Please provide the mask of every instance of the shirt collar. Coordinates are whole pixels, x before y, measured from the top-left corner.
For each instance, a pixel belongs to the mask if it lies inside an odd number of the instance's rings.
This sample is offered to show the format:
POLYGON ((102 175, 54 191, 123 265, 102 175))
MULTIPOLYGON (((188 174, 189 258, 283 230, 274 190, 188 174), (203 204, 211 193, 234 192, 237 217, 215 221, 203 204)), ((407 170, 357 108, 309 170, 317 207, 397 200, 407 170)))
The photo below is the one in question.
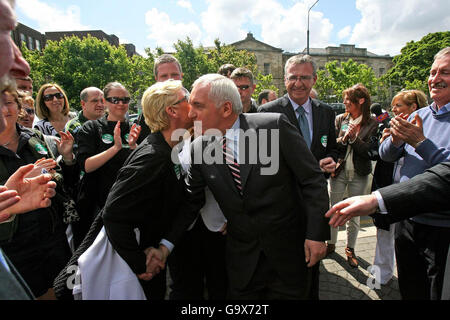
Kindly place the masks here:
POLYGON ((434 101, 431 105, 431 108, 437 115, 446 113, 450 111, 450 102, 443 106, 438 110, 438 108, 435 102, 434 101))
MULTIPOLYGON (((303 107, 305 111, 305 112, 307 115, 310 114, 312 109, 311 98, 308 98, 306 102, 300 107, 303 107)), ((289 97, 289 94, 288 97, 293 107, 294 111, 298 111, 297 110, 300 106, 289 97)))
POLYGON ((225 138, 228 140, 238 141, 239 135, 240 124, 240 120, 239 115, 231 128, 226 130, 225 138))

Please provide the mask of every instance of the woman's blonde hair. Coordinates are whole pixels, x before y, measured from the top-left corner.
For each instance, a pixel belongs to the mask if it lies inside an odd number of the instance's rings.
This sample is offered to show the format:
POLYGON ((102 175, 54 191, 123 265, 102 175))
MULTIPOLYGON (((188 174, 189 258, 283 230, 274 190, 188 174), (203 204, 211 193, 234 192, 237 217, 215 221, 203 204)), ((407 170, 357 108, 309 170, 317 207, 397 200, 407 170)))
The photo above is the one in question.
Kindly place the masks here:
POLYGON ((404 102, 407 106, 412 107, 413 104, 416 104, 417 108, 415 109, 417 110, 424 107, 428 105, 427 97, 426 97, 425 93, 420 90, 402 90, 394 96, 392 100, 391 105, 394 105, 397 100, 399 99, 404 102))
POLYGON ((145 120, 145 122, 153 132, 161 131, 169 127, 169 119, 165 109, 166 107, 174 104, 178 99, 177 92, 183 88, 181 80, 168 80, 164 82, 157 82, 145 91, 142 98, 142 110, 145 120))
POLYGON ((45 90, 51 87, 55 87, 58 91, 62 93, 64 97, 64 104, 62 112, 65 116, 69 114, 70 108, 68 99, 66 94, 62 88, 58 85, 55 83, 49 83, 42 85, 36 97, 36 105, 35 107, 36 111, 36 115, 41 119, 49 119, 50 117, 50 112, 46 105, 45 106, 45 102, 43 98, 44 92, 45 90))

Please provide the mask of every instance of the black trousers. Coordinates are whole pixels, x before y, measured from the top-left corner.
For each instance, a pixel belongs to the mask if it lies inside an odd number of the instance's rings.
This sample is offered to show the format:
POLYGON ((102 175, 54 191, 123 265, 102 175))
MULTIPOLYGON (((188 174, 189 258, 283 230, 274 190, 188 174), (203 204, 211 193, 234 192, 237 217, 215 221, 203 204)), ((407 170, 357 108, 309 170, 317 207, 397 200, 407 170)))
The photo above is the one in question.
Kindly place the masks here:
POLYGON ((400 222, 396 228, 395 241, 395 249, 397 264, 400 292, 403 300, 440 300, 442 291, 444 274, 450 242, 450 228, 429 226, 412 221, 408 219, 400 222))
POLYGON ((228 298, 231 300, 305 300, 310 299, 311 291, 312 270, 309 268, 305 278, 304 287, 300 287, 289 283, 285 283, 279 276, 277 271, 272 267, 264 253, 261 251, 256 268, 251 280, 244 290, 237 290, 230 284, 228 298))
POLYGON ((187 231, 180 242, 174 249, 170 256, 168 262, 170 275, 172 280, 171 289, 169 296, 170 300, 201 300, 205 299, 205 286, 207 293, 207 299, 212 300, 224 300, 226 296, 227 286, 227 282, 225 258, 225 249, 226 237, 219 232, 211 232, 205 226, 200 216, 191 230, 187 231))

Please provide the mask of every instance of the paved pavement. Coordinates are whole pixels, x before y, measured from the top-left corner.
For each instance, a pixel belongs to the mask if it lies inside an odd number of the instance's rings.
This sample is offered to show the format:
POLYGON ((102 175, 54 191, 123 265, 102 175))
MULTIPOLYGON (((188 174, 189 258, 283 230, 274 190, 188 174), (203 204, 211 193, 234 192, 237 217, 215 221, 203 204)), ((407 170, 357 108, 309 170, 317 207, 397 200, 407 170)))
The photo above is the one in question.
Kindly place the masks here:
POLYGON ((319 294, 320 300, 400 300, 401 298, 398 287, 397 273, 395 271, 394 276, 386 285, 381 285, 377 288, 373 278, 369 278, 370 274, 367 269, 372 265, 375 253, 376 241, 376 229, 371 222, 371 218, 361 218, 361 229, 358 236, 355 252, 359 261, 359 268, 352 268, 348 265, 345 253, 346 241, 346 230, 339 231, 335 252, 321 261, 320 272, 320 289, 319 294))

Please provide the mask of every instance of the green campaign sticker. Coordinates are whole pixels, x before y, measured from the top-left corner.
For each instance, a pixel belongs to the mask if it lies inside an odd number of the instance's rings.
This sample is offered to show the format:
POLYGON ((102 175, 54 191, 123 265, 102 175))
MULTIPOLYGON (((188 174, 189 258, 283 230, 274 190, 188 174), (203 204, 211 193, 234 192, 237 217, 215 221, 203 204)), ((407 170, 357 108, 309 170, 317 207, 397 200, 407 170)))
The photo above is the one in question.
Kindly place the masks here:
POLYGON ((346 124, 342 124, 341 129, 343 131, 347 131, 348 127, 348 124, 344 123, 346 124))
POLYGON ((36 150, 39 154, 46 155, 48 154, 48 149, 47 151, 46 147, 41 144, 36 144, 35 147, 36 150))
POLYGON ((127 143, 129 138, 129 133, 128 133, 126 134, 125 134, 124 138, 127 143))
POLYGON ((321 137, 321 143, 323 146, 324 147, 328 146, 327 145, 328 138, 327 135, 325 135, 321 137))
POLYGON ((112 135, 108 134, 104 134, 103 136, 102 134, 102 141, 107 144, 110 144, 114 142, 114 139, 112 135))

